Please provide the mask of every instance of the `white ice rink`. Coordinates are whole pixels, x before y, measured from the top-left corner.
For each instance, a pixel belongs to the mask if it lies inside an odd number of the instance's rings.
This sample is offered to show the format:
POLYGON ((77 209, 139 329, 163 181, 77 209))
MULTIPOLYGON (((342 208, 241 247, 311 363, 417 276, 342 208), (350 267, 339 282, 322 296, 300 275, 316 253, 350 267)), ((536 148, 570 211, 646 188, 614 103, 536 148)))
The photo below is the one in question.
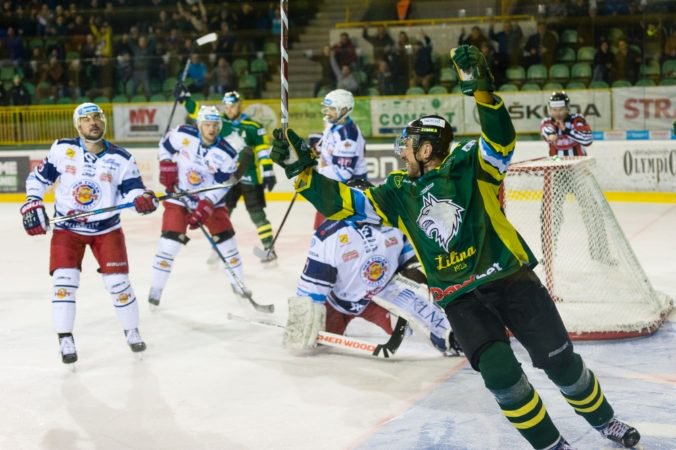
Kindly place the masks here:
MULTIPOLYGON (((294 357, 280 347, 281 329, 225 319, 229 311, 251 315, 235 301, 224 272, 207 268, 208 244, 197 230, 179 255, 159 310, 151 313, 146 304, 152 262, 159 233, 161 212, 141 218, 126 210, 123 217, 131 268, 131 278, 141 306, 141 332, 149 347, 139 362, 130 351, 90 253, 86 257, 79 291, 75 337, 79 358, 75 373, 61 363, 56 336, 51 329, 51 280, 48 274, 49 237, 28 237, 23 231, 17 204, 0 204, 2 294, 0 304, 0 450, 33 449, 314 449, 527 449, 527 444, 502 416, 480 378, 462 358, 442 358, 416 338, 404 341, 399 359, 387 361, 356 357, 324 349, 311 356, 294 357)), ((618 415, 639 429, 643 436, 640 449, 676 449, 676 321, 672 318, 655 336, 623 342, 575 344, 591 369, 595 371, 618 415)), ((279 266, 264 270, 251 251, 258 244, 254 228, 241 205, 233 214, 238 243, 245 264, 246 280, 258 302, 276 304, 275 322, 286 322, 286 298, 293 294, 309 243, 314 210, 307 202, 297 202, 278 242, 279 266)), ((676 204, 612 203, 617 217, 654 286, 676 298, 676 264, 675 257, 676 204)), ((571 443, 581 450, 614 448, 572 411, 543 373, 531 369, 526 352, 514 345, 528 375, 541 394, 555 423, 571 443)), ((274 227, 278 226, 288 203, 274 202, 267 208, 274 227)), ((370 327, 355 323, 354 332, 375 333, 370 327)))

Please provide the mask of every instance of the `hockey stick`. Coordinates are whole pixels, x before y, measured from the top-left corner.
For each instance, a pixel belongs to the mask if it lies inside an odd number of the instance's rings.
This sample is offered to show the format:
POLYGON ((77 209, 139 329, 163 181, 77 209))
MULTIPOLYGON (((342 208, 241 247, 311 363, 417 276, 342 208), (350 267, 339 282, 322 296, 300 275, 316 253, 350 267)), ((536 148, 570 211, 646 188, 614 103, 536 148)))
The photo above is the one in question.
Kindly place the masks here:
MULTIPOLYGON (((216 33, 212 32, 198 38, 196 41, 197 46, 200 47, 208 43, 214 42, 218 39, 216 33)), ((184 81, 187 75, 191 62, 189 54, 186 63, 180 77, 177 81, 173 91, 175 91, 177 86, 184 81)), ((164 134, 166 135, 170 129, 172 120, 177 106, 178 100, 176 97, 174 101, 164 134)))
MULTIPOLYGON (((239 288, 243 295, 249 302, 253 306, 256 311, 267 313, 274 313, 274 304, 263 305, 259 304, 253 299, 251 291, 247 289, 243 282, 236 274, 224 256, 221 252, 213 238, 207 230, 204 225, 200 223, 199 227, 203 234, 223 263, 226 269, 239 288)), ((179 199, 189 213, 194 212, 183 199, 179 199)))
MULTIPOLYGON (((135 206, 133 201, 108 207, 61 216, 50 219, 50 224, 58 223, 66 221, 78 219, 108 212, 129 208, 135 206)), ((171 193, 155 197, 158 201, 162 201, 170 199, 178 199, 185 196, 188 196, 203 192, 230 187, 238 182, 238 179, 232 179, 223 183, 207 186, 189 191, 184 191, 180 193, 171 193)))
MULTIPOLYGON (((395 334, 399 328, 397 328, 387 343, 381 345, 358 339, 324 331, 319 331, 317 339, 317 344, 344 350, 364 356, 368 356, 375 357, 379 359, 391 359, 402 340, 405 327, 405 322, 401 332, 401 337, 395 338, 395 334), (387 347, 390 343, 398 339, 398 343, 394 349, 389 349, 386 351, 379 351, 383 348, 387 347)), ((279 324, 271 321, 246 318, 229 312, 227 316, 229 320, 236 320, 249 323, 271 327, 275 327, 285 329, 284 325, 279 324)))
POLYGON ((299 193, 294 192, 294 194, 281 223, 274 236, 268 249, 266 250, 259 247, 254 247, 253 251, 255 256, 256 256, 262 260, 268 259, 274 251, 274 246, 286 221, 288 216, 295 201, 299 193))

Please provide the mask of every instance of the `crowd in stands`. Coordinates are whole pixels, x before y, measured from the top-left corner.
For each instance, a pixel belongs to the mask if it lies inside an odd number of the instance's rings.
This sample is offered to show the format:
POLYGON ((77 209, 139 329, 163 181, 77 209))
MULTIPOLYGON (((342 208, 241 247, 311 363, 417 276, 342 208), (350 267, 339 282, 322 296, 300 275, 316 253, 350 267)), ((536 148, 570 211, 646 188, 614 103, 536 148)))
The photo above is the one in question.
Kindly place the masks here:
MULTIPOLYGON (((281 23, 278 3, 267 1, 242 1, 225 3, 213 0, 72 0, 63 3, 49 0, 2 1, 0 16, 0 105, 22 105, 34 103, 67 103, 87 99, 126 101, 167 100, 187 59, 191 60, 186 83, 197 96, 217 96, 228 90, 239 89, 254 97, 268 74, 268 63, 279 58, 279 38, 281 23), (195 39, 210 32, 218 33, 218 42, 200 47, 195 46, 195 39)), ((309 15, 313 11, 312 2, 305 2, 303 12, 309 15)), ((295 13, 297 21, 304 18, 302 13, 295 13)))
MULTIPOLYGON (((186 83, 196 98, 219 98, 222 93, 236 88, 250 98, 259 96, 262 86, 279 62, 280 15, 278 2, 259 1, 218 2, 214 0, 72 0, 67 3, 50 0, 4 0, 0 13, 0 105, 71 103, 89 99, 99 101, 171 101, 171 92, 188 58, 191 62, 186 83), (218 35, 218 42, 197 48, 194 39, 214 30, 218 35)), ((672 84, 676 78, 676 31, 671 10, 657 17, 646 2, 610 0, 557 0, 543 4, 536 33, 526 37, 516 22, 502 21, 480 26, 468 24, 456 44, 473 44, 482 50, 499 85, 504 90, 522 90, 672 84)), ((315 97, 333 88, 344 88, 358 95, 392 95, 449 92, 458 87, 447 55, 435 53, 434 43, 421 26, 409 34, 403 30, 393 37, 384 25, 374 29, 364 28, 361 37, 373 46, 373 59, 368 64, 347 33, 342 33, 338 42, 316 51, 307 51, 305 56, 321 65, 321 76, 315 84, 315 97)), ((297 1, 296 21, 307 20, 317 9, 316 1, 297 1)))

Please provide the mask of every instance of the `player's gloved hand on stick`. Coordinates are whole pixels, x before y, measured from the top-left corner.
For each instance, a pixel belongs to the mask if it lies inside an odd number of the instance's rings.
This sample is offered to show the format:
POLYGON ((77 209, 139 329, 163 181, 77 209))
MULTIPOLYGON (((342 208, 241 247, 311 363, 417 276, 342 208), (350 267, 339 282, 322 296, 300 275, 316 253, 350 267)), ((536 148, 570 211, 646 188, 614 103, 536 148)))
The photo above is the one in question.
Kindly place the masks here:
POLYGON ((308 144, 291 129, 287 129, 286 137, 281 129, 275 129, 273 132, 272 151, 270 156, 273 161, 285 169, 285 173, 288 178, 294 177, 304 171, 306 168, 315 166, 317 163, 314 153, 308 144))
POLYGON ((173 93, 174 97, 179 103, 183 103, 187 98, 191 96, 191 94, 187 88, 182 82, 178 82, 175 87, 173 93))
POLYGON ((268 190, 268 192, 271 192, 276 184, 276 178, 274 174, 270 175, 267 175, 263 177, 263 184, 264 188, 268 190))
POLYGON ((477 47, 469 45, 462 45, 451 50, 450 55, 456 69, 460 81, 459 85, 462 92, 466 95, 472 96, 475 91, 486 91, 491 92, 495 91, 495 81, 488 67, 485 57, 477 47))
POLYGON ((201 199, 198 203, 196 207, 188 218, 187 220, 190 229, 195 229, 204 224, 207 219, 213 214, 214 210, 214 205, 210 200, 206 199, 201 199))
POLYGON ((138 213, 143 214, 148 214, 153 212, 157 209, 159 202, 153 191, 147 189, 143 194, 136 197, 133 202, 135 208, 138 213))
POLYGON ((33 198, 24 203, 20 209, 20 213, 22 214, 24 228, 28 235, 35 235, 46 234, 49 227, 49 219, 44 207, 43 201, 40 199, 33 198))
POLYGON ((162 185, 165 186, 167 193, 173 193, 176 185, 178 181, 178 170, 177 165, 175 162, 168 160, 160 161, 160 169, 159 180, 162 185))

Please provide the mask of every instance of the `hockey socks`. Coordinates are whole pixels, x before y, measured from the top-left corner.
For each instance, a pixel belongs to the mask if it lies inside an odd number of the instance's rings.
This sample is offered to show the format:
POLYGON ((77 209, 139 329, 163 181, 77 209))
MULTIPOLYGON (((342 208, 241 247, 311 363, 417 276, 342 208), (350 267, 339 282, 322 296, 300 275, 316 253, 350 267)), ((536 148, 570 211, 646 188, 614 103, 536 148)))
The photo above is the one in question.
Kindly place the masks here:
POLYGON ((513 353, 509 345, 502 342, 494 342, 480 355, 479 368, 485 385, 493 394, 505 417, 534 448, 539 449, 551 448, 560 438, 560 433, 554 425, 549 416, 544 405, 537 392, 528 381, 513 353))
POLYGON ((156 254, 152 265, 151 288, 149 297, 149 301, 155 305, 159 304, 161 294, 167 282, 173 268, 174 260, 181 248, 184 244, 179 241, 162 237, 159 242, 156 254))
POLYGON ((234 290, 239 294, 244 294, 238 285, 236 278, 243 282, 244 275, 241 258, 238 250, 235 238, 233 237, 217 244, 217 247, 224 258, 227 264, 234 274, 234 277, 230 270, 226 269, 226 273, 229 278, 234 290))
POLYGON ((112 298, 117 316, 124 330, 128 330, 138 328, 139 320, 139 315, 138 304, 127 274, 117 273, 119 274, 104 274, 102 278, 106 287, 112 298))
POLYGON ((271 224, 267 218, 263 210, 257 210, 255 211, 251 211, 249 212, 252 222, 256 225, 257 229, 257 234, 263 245, 266 250, 269 249, 273 239, 273 233, 271 224))
POLYGON ((545 370, 548 376, 559 388, 561 393, 569 404, 573 407, 576 413, 584 418, 592 427, 599 427, 607 423, 613 418, 614 412, 604 395, 599 383, 593 372, 586 368, 582 359, 577 353, 573 353, 570 362, 563 367, 550 368, 545 370))
POLYGON ((52 302, 52 319, 54 328, 57 333, 70 333, 73 331, 75 318, 76 306, 75 302, 77 289, 79 288, 80 273, 78 269, 71 268, 63 269, 65 268, 57 269, 53 272, 53 280, 54 288, 52 302))

